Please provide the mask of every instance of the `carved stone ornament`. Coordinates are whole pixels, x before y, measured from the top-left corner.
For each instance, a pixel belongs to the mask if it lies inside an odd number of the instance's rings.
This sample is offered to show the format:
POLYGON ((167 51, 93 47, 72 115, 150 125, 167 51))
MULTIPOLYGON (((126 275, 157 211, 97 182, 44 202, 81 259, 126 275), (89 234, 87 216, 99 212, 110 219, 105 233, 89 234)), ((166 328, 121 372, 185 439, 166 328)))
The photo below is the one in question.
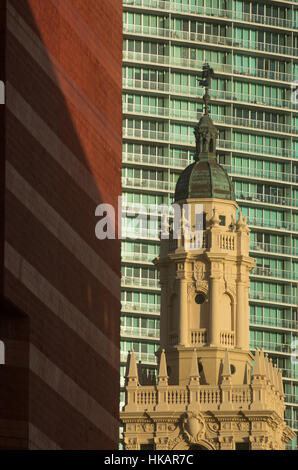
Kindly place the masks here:
POLYGON ((169 439, 168 444, 168 449, 171 450, 188 450, 189 447, 185 440, 180 435, 172 439, 169 439))
POLYGON ((189 301, 195 296, 196 290, 195 285, 192 283, 188 283, 187 288, 188 301, 189 301))
POLYGON ((169 438, 167 437, 157 437, 156 439, 155 437, 155 442, 156 450, 164 450, 168 449, 168 444, 169 438))
POLYGON ((136 438, 127 438, 129 439, 125 439, 125 449, 128 450, 137 450, 138 448, 138 443, 136 438))
POLYGON ((207 423, 207 426, 210 432, 217 433, 219 430, 219 424, 215 422, 211 422, 207 423))
POLYGON ((183 431, 187 438, 190 443, 198 443, 203 436, 205 432, 205 421, 200 413, 187 412, 182 422, 182 427, 183 431))
POLYGON ((202 263, 195 263, 193 275, 194 275, 194 280, 195 278, 196 282, 200 282, 203 278, 204 280, 204 264, 202 263))
POLYGON ((199 292, 203 292, 206 296, 206 300, 208 300, 208 290, 209 288, 208 281, 203 280, 201 281, 196 283, 196 291, 199 292))

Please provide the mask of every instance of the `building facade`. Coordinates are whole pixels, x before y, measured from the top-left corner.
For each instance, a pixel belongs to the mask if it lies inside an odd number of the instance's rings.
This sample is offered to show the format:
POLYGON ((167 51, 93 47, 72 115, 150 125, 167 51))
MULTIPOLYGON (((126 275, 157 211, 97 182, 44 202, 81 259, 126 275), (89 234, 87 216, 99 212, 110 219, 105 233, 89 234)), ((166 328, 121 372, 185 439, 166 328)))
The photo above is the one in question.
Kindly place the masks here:
POLYGON ((121 190, 122 111, 121 107, 122 5, 120 0, 62 1, 9 0, 1 2, 1 77, 6 87, 6 105, 1 107, 1 255, 0 260, 1 282, 0 345, 0 449, 118 449, 119 422, 120 240, 98 240, 95 235, 95 208, 102 203, 108 203, 116 207, 121 190))
MULTIPOLYGON (((123 93, 123 195, 129 206, 141 203, 145 213, 154 206, 171 203, 179 173, 192 161, 195 143, 192 129, 202 108, 197 86, 197 78, 204 62, 208 62, 215 72, 209 93, 212 97, 211 116, 219 131, 218 159, 232 177, 237 200, 251 230, 250 253, 258 262, 251 272, 250 307, 250 349, 263 348, 282 371, 286 406, 285 416, 290 427, 297 430, 297 383, 298 377, 297 362, 293 356, 297 339, 297 170, 296 159, 298 155, 297 105, 293 99, 293 82, 298 79, 297 33, 298 27, 298 3, 293 1, 187 0, 169 2, 161 0, 124 0, 123 93)), ((155 351, 159 346, 160 310, 160 291, 158 273, 152 268, 152 261, 159 253, 159 219, 157 218, 134 239, 128 237, 123 240, 122 263, 121 375, 124 376, 127 353, 133 346, 137 358, 154 371, 156 367, 155 351)), ((287 448, 297 448, 294 439, 287 448)))
POLYGON ((255 265, 254 259, 249 256, 249 229, 241 211, 236 219, 237 204, 235 200, 235 193, 228 174, 216 161, 216 149, 217 131, 208 113, 207 101, 204 114, 195 130, 197 146, 194 162, 183 171, 176 185, 175 202, 180 209, 181 216, 175 229, 169 231, 169 238, 161 239, 160 255, 153 261, 160 272, 161 294, 161 348, 157 354, 160 358, 157 385, 147 385, 138 370, 134 350, 130 353, 127 377, 125 406, 121 416, 124 427, 124 449, 136 450, 150 447, 159 450, 281 450, 296 435, 284 422, 284 396, 281 371, 275 367, 262 350, 257 349, 253 357, 249 349, 249 274, 255 265))

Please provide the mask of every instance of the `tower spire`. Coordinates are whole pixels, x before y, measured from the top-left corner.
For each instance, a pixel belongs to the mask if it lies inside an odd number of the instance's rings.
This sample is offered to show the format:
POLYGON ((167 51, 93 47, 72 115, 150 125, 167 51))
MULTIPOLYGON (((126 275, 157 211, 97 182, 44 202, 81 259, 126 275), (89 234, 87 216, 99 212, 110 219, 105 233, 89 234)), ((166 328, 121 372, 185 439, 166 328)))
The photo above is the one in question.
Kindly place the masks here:
POLYGON ((129 352, 127 368, 128 372, 126 376, 128 383, 133 383, 138 384, 139 380, 138 374, 138 370, 137 366, 135 353, 133 349, 129 352))
POLYGON ((195 157, 196 162, 198 160, 202 161, 207 160, 216 160, 216 141, 218 133, 216 127, 215 127, 209 114, 208 104, 211 98, 208 92, 211 84, 211 78, 213 77, 214 73, 213 69, 207 64, 203 64, 202 79, 198 81, 200 85, 203 86, 205 91, 203 97, 203 115, 198 123, 195 127, 196 148, 195 157))
POLYGON ((252 374, 255 379, 259 379, 261 376, 261 369, 260 358, 260 354, 258 348, 256 348, 255 355, 255 360, 253 370, 253 374, 252 374))
POLYGON ((197 81, 199 81, 199 85, 203 86, 205 89, 205 93, 203 96, 204 106, 203 111, 204 109, 204 115, 209 115, 208 104, 211 98, 208 92, 211 84, 211 79, 214 75, 214 71, 207 62, 203 66, 202 75, 202 79, 197 81))
POLYGON ((161 354, 160 358, 159 371, 158 376, 159 384, 163 383, 167 383, 168 377, 166 359, 165 351, 163 348, 161 354))

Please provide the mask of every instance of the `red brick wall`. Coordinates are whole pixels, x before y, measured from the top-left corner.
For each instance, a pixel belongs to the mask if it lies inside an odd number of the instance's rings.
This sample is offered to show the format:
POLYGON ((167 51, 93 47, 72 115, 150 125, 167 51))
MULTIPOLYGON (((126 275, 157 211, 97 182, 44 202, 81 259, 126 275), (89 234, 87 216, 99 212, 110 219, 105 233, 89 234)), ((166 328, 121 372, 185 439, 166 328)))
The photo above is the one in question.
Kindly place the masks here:
MULTIPOLYGON (((18 340, 5 328, 7 316, 0 324, 0 338, 6 343, 7 357, 13 357, 11 365, 0 366, 0 384, 6 381, 9 366, 13 377, 14 366, 29 376, 28 405, 27 446, 32 448, 108 449, 118 448, 120 285, 120 240, 98 241, 95 236, 95 207, 103 201, 116 207, 121 190, 121 126, 122 0, 47 0, 7 0, 7 8, 5 81, 7 97, 5 111, 5 193, 1 200, 4 211, 4 266, 3 299, 28 317, 28 361, 21 365, 19 356, 12 351, 19 349, 18 340)), ((3 418, 0 410, 0 427, 5 427, 8 417, 3 418)), ((21 321, 22 316, 15 315, 15 322, 21 321)), ((7 447, 14 447, 11 437, 7 447)), ((23 406, 26 416, 26 402, 23 406)))

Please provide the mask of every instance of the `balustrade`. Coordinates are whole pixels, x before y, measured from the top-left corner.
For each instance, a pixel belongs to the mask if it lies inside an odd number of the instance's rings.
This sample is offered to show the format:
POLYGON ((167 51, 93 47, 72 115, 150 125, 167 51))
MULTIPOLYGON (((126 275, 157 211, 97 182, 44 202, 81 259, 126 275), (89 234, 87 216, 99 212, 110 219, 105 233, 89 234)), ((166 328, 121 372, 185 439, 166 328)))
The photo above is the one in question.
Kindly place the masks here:
POLYGON ((220 332, 220 344, 225 346, 230 347, 235 345, 235 337, 234 332, 225 331, 221 331, 223 332, 220 332))
POLYGON ((203 345, 207 343, 207 330, 205 329, 202 329, 198 330, 192 330, 191 333, 191 344, 194 346, 199 346, 203 345))

